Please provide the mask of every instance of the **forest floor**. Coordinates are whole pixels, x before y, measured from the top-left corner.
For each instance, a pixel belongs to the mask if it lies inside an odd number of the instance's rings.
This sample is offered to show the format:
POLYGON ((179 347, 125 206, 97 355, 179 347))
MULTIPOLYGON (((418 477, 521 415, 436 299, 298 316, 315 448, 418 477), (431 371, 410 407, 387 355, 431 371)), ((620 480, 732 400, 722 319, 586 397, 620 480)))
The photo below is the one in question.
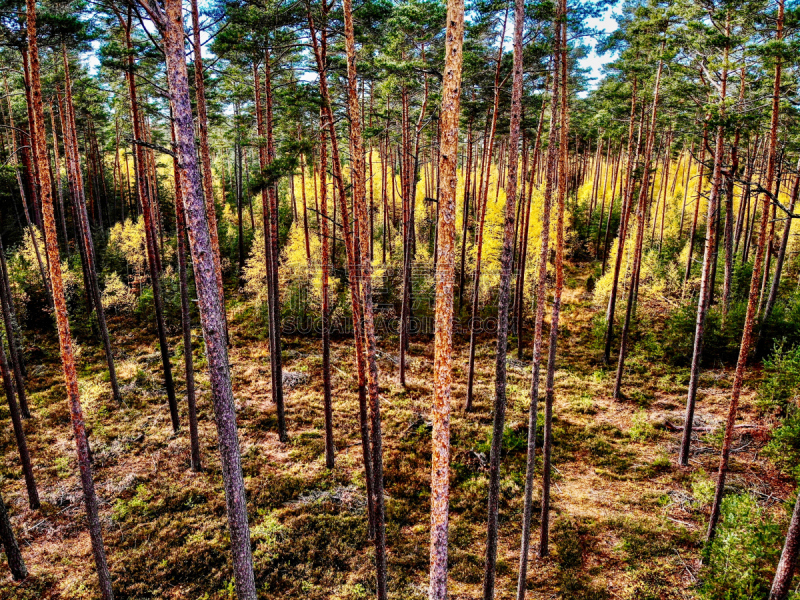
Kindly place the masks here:
MULTIPOLYGON (((541 416, 538 434, 533 547, 528 580, 529 598, 600 598, 649 599, 694 598, 709 500, 733 370, 706 369, 701 377, 696 423, 705 427, 696 434, 689 468, 675 466, 680 433, 669 426, 682 424, 688 369, 647 361, 634 347, 625 375, 626 402, 612 402, 613 372, 603 368, 591 327, 596 310, 586 289, 587 265, 569 265, 555 380, 551 558, 537 559, 541 462, 541 416)), ((241 304, 231 309, 231 357, 257 581, 261 598, 356 599, 374 597, 374 551, 367 537, 365 500, 351 338, 335 340, 332 350, 336 468, 329 472, 323 465, 321 343, 312 337, 283 339, 287 418, 290 442, 278 442, 275 407, 271 400, 268 341, 241 304)), ((172 434, 155 333, 121 317, 112 317, 111 326, 124 405, 113 405, 101 346, 86 339, 79 346, 81 393, 91 444, 107 552, 118 598, 234 599, 221 477, 205 362, 199 349, 195 353, 204 472, 190 472, 186 402, 181 402, 182 431, 172 434)), ((0 472, 4 494, 31 577, 18 586, 3 567, 0 599, 97 599, 97 588, 55 335, 29 337, 29 402, 34 416, 25 425, 42 501, 42 510, 29 511, 7 408, 0 408, 0 472)), ((433 345, 431 338, 411 342, 407 387, 398 385, 395 338, 380 341, 380 357, 390 597, 400 600, 425 599, 429 544, 430 424, 433 345)), ((490 447, 495 340, 486 334, 477 349, 475 411, 464 414, 468 339, 455 336, 450 543, 450 589, 453 600, 481 598, 488 482, 485 459, 490 447)), ((516 361, 516 344, 512 339, 508 375, 508 407, 502 464, 497 598, 514 598, 521 528, 530 379, 530 341, 526 340, 525 361, 516 361)), ((730 487, 754 492, 776 511, 793 487, 760 453, 770 428, 753 404, 757 369, 747 381, 739 422, 754 426, 736 430, 730 487)), ((173 357, 179 396, 183 400, 183 360, 173 357)), ((173 331, 171 346, 180 348, 179 332, 173 331)))

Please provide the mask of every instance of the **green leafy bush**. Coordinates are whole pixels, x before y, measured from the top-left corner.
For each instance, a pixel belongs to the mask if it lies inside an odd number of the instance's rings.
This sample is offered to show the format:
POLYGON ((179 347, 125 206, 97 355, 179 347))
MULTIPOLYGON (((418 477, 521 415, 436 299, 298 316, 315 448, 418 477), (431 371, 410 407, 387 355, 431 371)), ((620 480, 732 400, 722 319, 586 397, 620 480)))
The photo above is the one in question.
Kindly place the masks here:
POLYGON ((779 297, 768 319, 762 325, 755 354, 757 358, 764 357, 775 350, 779 344, 785 347, 791 347, 800 345, 800 294, 795 294, 786 298, 779 297))
POLYGON ((763 410, 776 412, 782 419, 780 426, 773 430, 771 439, 763 452, 773 459, 779 468, 796 476, 800 475, 800 421, 800 412, 796 404, 800 398, 800 345, 787 349, 783 341, 775 350, 771 356, 764 361, 764 379, 758 392, 758 403, 763 410))
MULTIPOLYGON (((738 357, 746 309, 746 302, 732 302, 724 323, 720 307, 714 306, 707 312, 704 329, 703 364, 707 366, 721 363, 726 364, 734 364, 738 357)), ((671 312, 665 321, 662 339, 664 354, 673 365, 688 366, 692 358, 697 316, 697 303, 694 301, 683 305, 671 312)))
POLYGON ((779 410, 781 415, 786 416, 791 409, 797 404, 797 400, 800 395, 800 345, 787 349, 786 344, 782 342, 775 349, 772 355, 764 360, 764 372, 765 376, 758 393, 758 402, 764 408, 770 408, 779 410))
POLYGON ((781 527, 760 507, 751 495, 729 495, 722 501, 721 518, 714 541, 706 550, 708 558, 699 593, 703 600, 741 600, 766 597, 782 545, 781 527))
POLYGON ((645 409, 641 409, 632 417, 631 426, 628 433, 632 440, 644 442, 650 440, 657 439, 659 433, 656 429, 653 424, 648 421, 645 409))
MULTIPOLYGON (((508 426, 504 428, 502 446, 502 450, 504 455, 527 451, 527 428, 521 425, 513 428, 508 426)), ((476 451, 483 453, 488 457, 491 451, 492 439, 492 435, 490 432, 484 441, 480 441, 475 445, 476 451)), ((541 433, 541 426, 537 428, 537 435, 541 433)), ((536 440, 538 445, 540 440, 536 440)))
POLYGON ((763 451, 765 455, 773 460, 780 469, 795 476, 800 478, 800 466, 798 462, 800 458, 800 414, 795 410, 784 419, 782 425, 773 430, 771 439, 763 451))

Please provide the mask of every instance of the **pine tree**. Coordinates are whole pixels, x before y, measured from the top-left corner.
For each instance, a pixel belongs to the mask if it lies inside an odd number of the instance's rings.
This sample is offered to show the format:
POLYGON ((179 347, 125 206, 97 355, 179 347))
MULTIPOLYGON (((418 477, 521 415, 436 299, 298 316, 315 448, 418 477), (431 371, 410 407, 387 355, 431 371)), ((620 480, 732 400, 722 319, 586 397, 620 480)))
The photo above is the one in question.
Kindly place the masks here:
POLYGON ((567 0, 560 0, 557 17, 560 24, 560 31, 556 36, 560 48, 555 63, 555 69, 560 70, 559 83, 560 87, 558 156, 552 172, 558 176, 555 270, 556 274, 550 328, 546 382, 544 426, 542 493, 540 524, 540 538, 538 552, 539 557, 549 556, 549 528, 552 440, 552 416, 555 392, 554 387, 555 368, 561 300, 564 282, 563 262, 564 258, 564 220, 567 189, 567 166, 569 123, 567 65, 568 56, 567 27, 567 0))
MULTIPOLYGON (((771 198, 775 185, 775 176, 777 159, 778 131, 780 112, 782 60, 780 54, 774 58, 774 69, 770 127, 767 154, 767 176, 764 188, 761 194, 761 215, 758 245, 754 261, 747 306, 739 354, 735 370, 718 471, 715 494, 707 532, 707 541, 714 539, 720 514, 732 443, 734 429, 743 383, 745 370, 754 337, 753 329, 757 312, 760 282, 768 242, 767 237, 771 198)), ((779 45, 783 39, 785 13, 784 0, 778 0, 778 9, 775 38, 779 45)))
POLYGON ((445 63, 440 120, 442 136, 439 158, 439 175, 443 183, 440 188, 437 239, 434 380, 434 402, 432 412, 433 429, 432 433, 431 504, 430 583, 429 600, 447 600, 447 575, 449 504, 450 420, 452 377, 453 312, 455 273, 455 232, 461 74, 463 58, 464 14, 464 0, 449 0, 447 8, 445 63))
POLYGON ((508 340, 509 294, 514 246, 515 212, 517 197, 518 156, 520 136, 523 75, 523 58, 524 0, 515 0, 513 68, 510 130, 508 146, 508 171, 506 175, 506 197, 504 234, 500 262, 500 286, 498 298, 498 318, 495 373, 495 398, 490 466, 490 474, 487 528, 487 544, 483 594, 484 600, 493 600, 495 587, 500 467, 500 457, 505 424, 507 376, 506 363, 508 340))
MULTIPOLYGON (((89 455, 89 449, 80 400, 73 344, 67 312, 55 221, 52 190, 49 176, 39 179, 41 204, 52 296, 54 302, 61 355, 78 458, 78 462, 93 554, 103 600, 113 600, 113 595, 110 576, 107 564, 89 455)), ((28 55, 30 60, 30 83, 34 118, 43 129, 44 118, 37 33, 35 0, 27 0, 28 55)), ((44 138, 40 136, 35 141, 33 152, 40 171, 45 173, 47 166, 47 152, 44 138)))
POLYGON ((244 485, 228 354, 223 303, 217 284, 218 279, 213 254, 213 244, 207 220, 189 91, 188 72, 185 57, 182 6, 180 0, 167 0, 162 11, 148 5, 142 5, 159 28, 163 40, 178 159, 183 172, 179 178, 193 264, 215 416, 225 495, 236 593, 239 600, 255 600, 256 592, 244 485))

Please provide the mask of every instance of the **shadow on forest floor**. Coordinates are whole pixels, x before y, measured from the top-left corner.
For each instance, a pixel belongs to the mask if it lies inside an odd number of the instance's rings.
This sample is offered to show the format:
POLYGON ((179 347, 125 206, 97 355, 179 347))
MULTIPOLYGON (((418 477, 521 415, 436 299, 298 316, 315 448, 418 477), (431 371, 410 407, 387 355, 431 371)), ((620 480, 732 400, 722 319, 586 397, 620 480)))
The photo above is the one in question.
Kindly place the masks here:
MULTIPOLYGON (((529 598, 692 598, 708 506, 694 495, 693 481, 714 471, 732 374, 727 368, 704 371, 700 386, 697 419, 709 429, 697 434, 689 468, 675 467, 679 435, 668 425, 681 423, 687 372, 632 354, 624 383, 628 401, 616 404, 610 397, 614 374, 601 367, 592 337, 593 307, 580 269, 573 266, 562 319, 554 414, 553 557, 542 560, 532 557, 528 580, 529 598)), ((198 397, 204 472, 190 472, 186 402, 180 404, 183 430, 172 435, 155 336, 119 318, 110 323, 125 405, 112 404, 100 345, 80 345, 81 394, 95 460, 95 475, 110 566, 118 598, 223 599, 234 598, 221 478, 205 362, 197 349, 198 397)), ((231 316, 231 358, 259 597, 355 600, 374 596, 373 551, 368 541, 352 345, 346 338, 332 346, 336 467, 328 472, 323 458, 321 350, 318 339, 283 339, 284 370, 299 374, 285 393, 290 442, 279 443, 270 387, 268 342, 248 335, 253 325, 231 316)), ((41 511, 29 511, 10 425, 0 432, 0 469, 6 498, 31 577, 17 586, 4 571, 0 599, 97 598, 96 580, 84 515, 67 403, 54 339, 29 339, 39 350, 40 364, 31 364, 28 384, 33 417, 25 425, 42 500, 41 511)), ((425 599, 428 562, 432 340, 412 341, 408 387, 400 388, 394 361, 397 339, 380 340, 390 597, 406 600, 425 599)), ((461 409, 466 392, 467 340, 457 338, 454 356, 450 546, 450 589, 453 600, 481 597, 488 477, 483 463, 490 445, 495 340, 487 335, 477 349, 475 412, 466 416, 461 409)), ((530 334, 527 330, 526 361, 509 360, 508 407, 502 467, 497 598, 511 598, 515 590, 523 498, 530 378, 530 334)), ((758 452, 769 436, 762 427, 747 431, 747 446, 733 456, 730 485, 782 499, 790 495, 790 484, 758 452)), ((760 425, 748 387, 742 401, 741 421, 760 425)), ((179 394, 183 391, 183 360, 173 359, 179 394)), ((539 486, 535 489, 534 547, 538 526, 539 486)), ((8 425, 7 407, 2 406, 0 417, 8 425)), ((180 348, 178 336, 171 337, 171 346, 180 348)))

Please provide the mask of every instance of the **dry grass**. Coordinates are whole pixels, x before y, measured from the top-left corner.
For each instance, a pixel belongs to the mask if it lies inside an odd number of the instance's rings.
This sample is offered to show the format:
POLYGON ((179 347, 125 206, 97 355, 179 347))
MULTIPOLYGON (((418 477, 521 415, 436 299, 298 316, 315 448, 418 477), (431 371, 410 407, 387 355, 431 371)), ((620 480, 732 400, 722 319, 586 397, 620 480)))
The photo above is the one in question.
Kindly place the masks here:
MULTIPOLYGON (((701 538, 709 507, 692 495, 697 473, 716 469, 718 433, 713 429, 725 415, 731 371, 708 371, 701 382, 698 419, 713 427, 710 433, 698 433, 690 468, 675 467, 679 434, 663 429, 664 422, 681 423, 685 372, 635 356, 624 386, 631 400, 617 404, 610 399, 613 374, 602 370, 591 341, 591 309, 577 269, 570 274, 577 283, 566 295, 558 364, 554 430, 553 557, 542 560, 532 557, 528 580, 529 598, 693 598, 701 538)), ((339 339, 332 348, 336 469, 326 471, 323 457, 320 344, 316 339, 285 339, 284 370, 300 374, 285 394, 290 441, 283 445, 277 439, 275 409, 270 397, 268 344, 244 320, 233 323, 231 357, 258 586, 261 598, 359 599, 373 596, 373 551, 367 537, 358 415, 351 340, 339 339)), ((153 333, 117 320, 112 325, 125 404, 112 404, 100 349, 84 340, 81 356, 81 390, 95 458, 95 476, 111 569, 118 598, 220 599, 233 598, 221 480, 207 377, 200 371, 198 387, 204 473, 189 471, 187 432, 172 435, 153 333)), ((43 503, 41 511, 28 510, 10 425, 0 432, 0 474, 4 475, 3 489, 31 576, 18 586, 7 575, 0 583, 0 598, 95 599, 97 592, 55 339, 39 336, 31 340, 37 349, 28 384, 34 418, 25 424, 43 503)), ((393 359, 397 340, 383 339, 380 359, 391 598, 406 600, 425 597, 428 557, 430 443, 428 421, 433 343, 421 339, 412 343, 408 387, 400 388, 393 359)), ((452 434, 451 597, 458 600, 481 597, 488 476, 476 456, 488 450, 493 386, 493 338, 484 338, 478 351, 475 413, 463 415, 468 345, 457 339, 452 434)), ((524 479, 530 365, 510 362, 507 446, 502 468, 498 598, 512 598, 515 589, 524 479)), ((790 485, 759 453, 769 434, 757 428, 741 433, 735 444, 731 486, 757 491, 772 505, 790 494, 790 485)), ((741 421, 758 424, 750 390, 743 401, 741 421)), ((180 393, 183 388, 182 359, 173 360, 180 393)), ((186 406, 181 404, 182 423, 186 425, 186 406)))

